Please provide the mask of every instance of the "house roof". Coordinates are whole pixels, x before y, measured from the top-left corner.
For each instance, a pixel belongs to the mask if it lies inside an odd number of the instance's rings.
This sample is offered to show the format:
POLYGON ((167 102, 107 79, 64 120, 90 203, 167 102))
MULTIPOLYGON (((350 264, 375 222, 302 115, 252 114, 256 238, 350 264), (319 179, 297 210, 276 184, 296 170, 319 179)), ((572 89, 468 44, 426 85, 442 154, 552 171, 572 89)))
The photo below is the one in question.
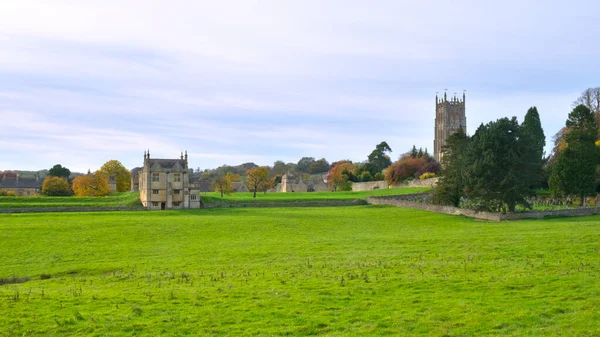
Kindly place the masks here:
POLYGON ((133 169, 130 172, 132 176, 135 175, 139 174, 143 169, 142 167, 137 167, 133 169))
POLYGON ((148 159, 149 161, 150 167, 151 167, 156 164, 160 165, 162 168, 167 169, 171 169, 178 163, 183 168, 187 167, 186 161, 183 159, 148 159))
POLYGON ((40 189, 43 182, 34 178, 6 178, 0 181, 0 188, 9 188, 13 189, 18 188, 35 188, 40 189))

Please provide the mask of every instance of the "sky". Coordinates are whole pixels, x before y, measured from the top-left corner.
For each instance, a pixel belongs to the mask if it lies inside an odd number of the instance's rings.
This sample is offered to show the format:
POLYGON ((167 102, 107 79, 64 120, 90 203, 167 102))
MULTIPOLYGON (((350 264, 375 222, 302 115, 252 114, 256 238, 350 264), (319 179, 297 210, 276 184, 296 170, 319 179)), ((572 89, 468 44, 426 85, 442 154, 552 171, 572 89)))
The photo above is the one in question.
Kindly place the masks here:
POLYGON ((600 1, 444 1, 262 0, 212 1, 194 0, 145 1, 129 0, 1 0, 0 5, 0 170, 40 170, 60 164, 78 172, 94 171, 108 160, 117 159, 130 169, 142 165, 145 149, 155 158, 173 158, 188 150, 190 167, 203 169, 249 162, 270 166, 275 161, 296 162, 302 157, 363 161, 381 140, 391 145, 393 160, 414 146, 433 149, 436 92, 461 95, 466 90, 467 131, 472 135, 479 125, 499 118, 517 116, 520 122, 530 106, 537 106, 550 149, 551 137, 563 126, 574 101, 585 88, 600 86, 600 1))

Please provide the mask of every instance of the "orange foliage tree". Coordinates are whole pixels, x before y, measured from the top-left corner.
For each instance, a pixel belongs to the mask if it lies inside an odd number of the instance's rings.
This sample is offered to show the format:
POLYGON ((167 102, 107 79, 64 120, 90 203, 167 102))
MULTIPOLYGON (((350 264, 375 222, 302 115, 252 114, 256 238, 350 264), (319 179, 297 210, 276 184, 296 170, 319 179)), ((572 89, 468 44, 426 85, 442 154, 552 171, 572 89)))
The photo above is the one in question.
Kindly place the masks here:
POLYGON ((405 156, 388 167, 385 172, 385 179, 391 186, 402 182, 410 178, 417 179, 425 173, 430 173, 437 174, 439 170, 439 164, 427 157, 416 158, 409 156, 405 156))
POLYGON ((73 184, 72 188, 76 196, 107 196, 110 192, 109 181, 108 176, 98 171, 94 174, 89 173, 86 175, 77 177, 73 180, 73 184))
POLYGON ((115 175, 116 179, 117 191, 122 192, 129 191, 131 188, 131 175, 129 171, 122 165, 120 161, 116 160, 110 160, 101 167, 99 171, 108 176, 115 175))
POLYGON ((258 167, 247 171, 246 182, 247 186, 249 190, 253 191, 253 198, 256 198, 256 191, 265 191, 271 186, 271 182, 269 176, 269 172, 268 167, 258 167))
POLYGON ((42 194, 49 196, 67 196, 72 194, 71 189, 68 182, 66 178, 59 177, 55 176, 47 176, 44 181, 42 185, 42 194))
POLYGON ((347 173, 355 173, 357 166, 349 161, 342 161, 337 163, 332 167, 327 176, 327 181, 329 186, 336 190, 351 190, 351 185, 347 178, 349 178, 347 173))

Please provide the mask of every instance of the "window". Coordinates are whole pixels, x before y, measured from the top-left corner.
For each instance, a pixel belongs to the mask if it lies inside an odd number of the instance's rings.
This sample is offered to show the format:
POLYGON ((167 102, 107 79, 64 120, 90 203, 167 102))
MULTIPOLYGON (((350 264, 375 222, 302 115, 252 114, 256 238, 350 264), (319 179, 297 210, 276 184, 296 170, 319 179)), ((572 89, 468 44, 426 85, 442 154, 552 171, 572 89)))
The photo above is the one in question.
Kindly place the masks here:
POLYGON ((153 195, 158 195, 159 194, 159 190, 157 189, 153 189, 152 192, 153 195))
POLYGON ((153 173, 152 176, 152 181, 155 182, 159 182, 160 180, 159 181, 160 175, 157 173, 153 173))
POLYGON ((152 206, 154 207, 158 207, 159 205, 159 203, 157 202, 152 202, 152 206))
POLYGON ((174 194, 177 195, 181 194, 180 193, 180 190, 176 189, 175 191, 174 189, 174 194))
POLYGON ((191 200, 197 200, 197 198, 195 197, 198 197, 194 194, 193 193, 190 197, 191 200))
POLYGON ((181 175, 179 174, 175 174, 174 177, 174 181, 177 182, 181 182, 181 175))
POLYGON ((173 202, 173 206, 175 207, 179 207, 180 206, 180 202, 173 202))

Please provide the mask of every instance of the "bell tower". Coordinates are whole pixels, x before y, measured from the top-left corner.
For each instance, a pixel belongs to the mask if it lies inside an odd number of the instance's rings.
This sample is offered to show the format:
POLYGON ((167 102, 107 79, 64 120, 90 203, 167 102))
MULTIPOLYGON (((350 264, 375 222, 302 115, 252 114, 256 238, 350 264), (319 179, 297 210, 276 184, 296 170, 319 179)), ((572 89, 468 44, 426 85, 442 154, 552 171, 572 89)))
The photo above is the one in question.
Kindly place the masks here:
POLYGON ((463 92, 462 100, 455 95, 448 100, 446 92, 444 92, 443 98, 439 98, 436 93, 436 114, 435 123, 434 154, 435 161, 441 161, 443 155, 442 150, 445 145, 447 137, 459 131, 466 133, 466 112, 465 108, 466 96, 465 92, 463 92))

